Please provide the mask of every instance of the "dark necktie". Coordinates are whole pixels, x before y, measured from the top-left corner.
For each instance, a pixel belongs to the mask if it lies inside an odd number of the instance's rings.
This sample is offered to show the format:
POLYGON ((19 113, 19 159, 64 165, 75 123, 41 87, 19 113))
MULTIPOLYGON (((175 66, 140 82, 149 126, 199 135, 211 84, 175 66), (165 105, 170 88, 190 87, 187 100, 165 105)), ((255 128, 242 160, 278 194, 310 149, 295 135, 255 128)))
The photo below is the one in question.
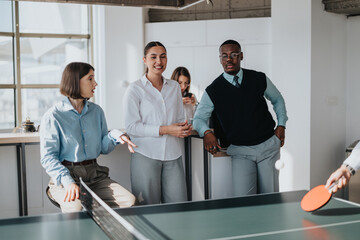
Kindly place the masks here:
POLYGON ((240 88, 240 85, 238 81, 239 77, 238 76, 234 76, 233 81, 235 82, 235 86, 238 88, 240 88))

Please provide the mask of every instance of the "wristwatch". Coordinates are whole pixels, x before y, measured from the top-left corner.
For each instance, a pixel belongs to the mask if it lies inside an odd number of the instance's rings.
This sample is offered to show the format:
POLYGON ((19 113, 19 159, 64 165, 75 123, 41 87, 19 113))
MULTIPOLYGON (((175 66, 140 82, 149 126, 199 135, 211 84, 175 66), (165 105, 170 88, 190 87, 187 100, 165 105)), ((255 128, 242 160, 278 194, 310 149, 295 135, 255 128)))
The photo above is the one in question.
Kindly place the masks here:
POLYGON ((351 176, 355 175, 355 171, 356 173, 355 169, 353 169, 350 165, 346 164, 345 165, 346 167, 349 171, 351 175, 351 176))

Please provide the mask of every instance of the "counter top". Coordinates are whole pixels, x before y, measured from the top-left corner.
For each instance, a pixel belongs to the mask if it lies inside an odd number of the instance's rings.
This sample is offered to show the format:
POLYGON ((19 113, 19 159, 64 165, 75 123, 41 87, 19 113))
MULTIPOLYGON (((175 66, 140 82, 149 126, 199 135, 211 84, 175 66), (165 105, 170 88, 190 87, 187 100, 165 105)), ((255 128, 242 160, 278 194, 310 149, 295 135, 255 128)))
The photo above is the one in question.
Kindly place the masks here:
POLYGON ((40 142, 39 132, 35 132, 33 133, 0 133, 0 144, 5 144, 24 143, 35 143, 40 142))

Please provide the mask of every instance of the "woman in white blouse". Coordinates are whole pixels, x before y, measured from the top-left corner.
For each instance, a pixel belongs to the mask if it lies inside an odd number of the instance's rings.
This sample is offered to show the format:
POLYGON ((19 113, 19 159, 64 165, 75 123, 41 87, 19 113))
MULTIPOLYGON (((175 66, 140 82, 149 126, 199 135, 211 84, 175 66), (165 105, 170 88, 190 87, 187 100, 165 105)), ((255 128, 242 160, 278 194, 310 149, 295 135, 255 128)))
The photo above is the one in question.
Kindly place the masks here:
POLYGON ((159 42, 150 42, 145 46, 143 60, 147 68, 146 72, 143 77, 129 85, 124 98, 125 120, 126 130, 137 147, 131 157, 131 180, 132 192, 137 198, 139 204, 147 204, 164 203, 186 201, 187 199, 185 179, 182 160, 182 153, 180 139, 189 135, 193 127, 185 121, 181 92, 179 84, 162 76, 167 64, 167 55, 165 47, 159 42))
POLYGON ((187 68, 181 66, 176 68, 172 74, 171 79, 177 81, 179 84, 181 89, 183 105, 184 107, 185 119, 191 122, 193 118, 195 110, 195 105, 198 103, 194 94, 190 92, 190 87, 191 79, 190 74, 187 68))

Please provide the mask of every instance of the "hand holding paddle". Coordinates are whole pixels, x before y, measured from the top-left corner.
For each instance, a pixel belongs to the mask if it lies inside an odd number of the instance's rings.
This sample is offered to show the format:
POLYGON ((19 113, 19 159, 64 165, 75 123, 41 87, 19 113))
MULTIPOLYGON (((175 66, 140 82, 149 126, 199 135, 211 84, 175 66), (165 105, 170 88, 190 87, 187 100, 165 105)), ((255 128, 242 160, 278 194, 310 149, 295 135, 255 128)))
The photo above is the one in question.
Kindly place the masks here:
POLYGON ((332 190, 333 193, 337 192, 338 190, 346 186, 348 183, 352 174, 351 173, 347 167, 346 165, 341 165, 341 167, 331 174, 325 186, 327 188, 335 182, 337 182, 337 183, 332 190))
POLYGON ((344 177, 341 178, 341 179, 337 181, 327 188, 325 185, 320 185, 310 190, 302 199, 301 204, 301 208, 305 211, 311 212, 319 209, 328 203, 331 198, 333 191, 334 188, 337 187, 338 182, 342 181, 344 177))

